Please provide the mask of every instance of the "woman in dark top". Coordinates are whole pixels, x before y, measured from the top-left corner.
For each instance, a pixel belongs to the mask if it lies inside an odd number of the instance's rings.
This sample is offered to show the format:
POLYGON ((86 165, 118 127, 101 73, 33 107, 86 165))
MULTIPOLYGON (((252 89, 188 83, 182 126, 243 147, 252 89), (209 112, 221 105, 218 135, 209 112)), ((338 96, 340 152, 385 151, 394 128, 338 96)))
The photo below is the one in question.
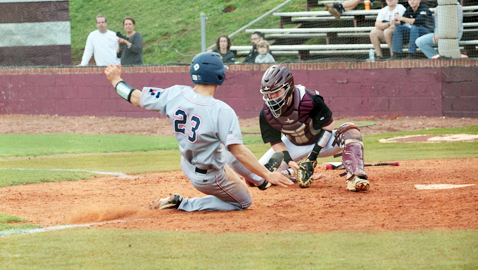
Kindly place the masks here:
POLYGON ((229 37, 227 36, 221 36, 217 39, 216 43, 216 47, 217 48, 212 51, 220 54, 223 60, 223 63, 235 63, 234 55, 230 50, 231 44, 232 46, 231 41, 229 37))
POLYGON ((118 41, 120 45, 119 48, 119 53, 121 56, 121 63, 123 66, 134 65, 143 65, 142 59, 143 53, 143 38, 140 33, 135 31, 135 21, 132 17, 128 17, 123 20, 123 26, 126 33, 126 39, 119 37, 118 41))

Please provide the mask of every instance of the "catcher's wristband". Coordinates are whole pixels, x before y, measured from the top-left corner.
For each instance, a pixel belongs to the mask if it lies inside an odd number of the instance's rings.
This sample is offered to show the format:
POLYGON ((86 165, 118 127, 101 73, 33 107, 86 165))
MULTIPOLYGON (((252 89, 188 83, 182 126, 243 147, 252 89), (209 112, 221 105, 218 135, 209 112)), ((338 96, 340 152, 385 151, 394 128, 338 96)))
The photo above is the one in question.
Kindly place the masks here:
POLYGON ((286 150, 287 151, 283 151, 284 159, 285 163, 288 164, 291 160, 292 162, 292 159, 288 151, 286 150))
POLYGON ((312 161, 315 161, 317 158, 322 148, 326 147, 328 142, 330 139, 332 135, 332 132, 328 130, 324 130, 322 129, 319 134, 319 137, 317 142, 312 151, 309 155, 308 159, 312 161))
POLYGON ((132 92, 136 89, 126 84, 124 81, 120 81, 120 82, 116 84, 115 89, 118 94, 126 100, 131 103, 131 101, 130 100, 132 92))

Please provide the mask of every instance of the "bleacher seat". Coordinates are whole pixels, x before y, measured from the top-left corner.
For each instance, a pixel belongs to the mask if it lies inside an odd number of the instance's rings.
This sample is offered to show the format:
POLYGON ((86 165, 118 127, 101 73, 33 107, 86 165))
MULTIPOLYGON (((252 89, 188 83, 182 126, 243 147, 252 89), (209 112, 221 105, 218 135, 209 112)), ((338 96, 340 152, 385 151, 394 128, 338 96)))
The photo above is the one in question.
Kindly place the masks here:
MULTIPOLYGON (((379 12, 379 8, 368 10, 363 10, 357 9, 344 12, 339 20, 330 15, 328 11, 280 12, 273 13, 273 16, 280 17, 279 28, 267 29, 246 29, 246 33, 251 33, 259 31, 265 34, 265 38, 269 40, 272 45, 270 47, 271 53, 278 56, 285 55, 297 55, 299 59, 304 60, 313 55, 320 55, 334 57, 342 55, 367 55, 368 51, 373 48, 369 38, 369 33, 374 27, 375 19, 379 12), (303 43, 311 39, 321 43, 304 45, 303 43), (290 28, 284 28, 285 24, 296 24, 298 27, 290 28)), ((464 6, 464 34, 462 39, 459 43, 461 49, 472 53, 476 53, 476 45, 478 45, 478 6, 464 6)), ((238 57, 245 55, 253 47, 249 46, 232 46, 231 50, 235 52, 238 57)), ((323 1, 317 2, 317 5, 312 5, 311 1, 307 0, 308 6, 307 11, 311 6, 318 7, 325 2, 323 1)), ((381 44, 381 48, 388 48, 387 44, 381 44)), ((432 2, 431 7, 436 7, 436 1, 432 2)), ((432 12, 436 8, 431 8, 432 12)), ((377 0, 375 6, 379 3, 377 0)))

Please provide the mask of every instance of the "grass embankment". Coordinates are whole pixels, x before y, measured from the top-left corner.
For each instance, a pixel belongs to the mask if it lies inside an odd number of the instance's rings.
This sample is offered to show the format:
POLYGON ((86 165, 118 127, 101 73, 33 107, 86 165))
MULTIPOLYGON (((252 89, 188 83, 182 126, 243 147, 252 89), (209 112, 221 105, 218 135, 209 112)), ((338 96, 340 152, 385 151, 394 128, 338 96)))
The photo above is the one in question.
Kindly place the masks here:
MULTIPOLYGON (((209 1, 203 0, 187 1, 173 0, 167 1, 155 0, 141 1, 110 0, 106 1, 70 1, 71 42, 73 64, 78 64, 81 59, 88 34, 96 29, 95 18, 98 14, 106 15, 108 22, 108 29, 125 33, 121 23, 125 17, 130 16, 134 18, 136 22, 135 30, 141 33, 144 39, 143 58, 145 65, 177 63, 184 63, 189 64, 193 56, 201 51, 201 33, 200 14, 204 13, 207 17, 206 26, 206 46, 214 45, 219 35, 228 35, 233 33, 250 22, 283 3, 283 0, 258 1, 254 0, 221 0, 209 1)), ((271 15, 252 26, 256 28, 279 28, 279 18, 271 15)), ((282 12, 297 11, 306 11, 306 1, 294 1, 279 10, 282 12)), ((243 31, 232 38, 233 45, 250 45, 250 34, 243 31)))

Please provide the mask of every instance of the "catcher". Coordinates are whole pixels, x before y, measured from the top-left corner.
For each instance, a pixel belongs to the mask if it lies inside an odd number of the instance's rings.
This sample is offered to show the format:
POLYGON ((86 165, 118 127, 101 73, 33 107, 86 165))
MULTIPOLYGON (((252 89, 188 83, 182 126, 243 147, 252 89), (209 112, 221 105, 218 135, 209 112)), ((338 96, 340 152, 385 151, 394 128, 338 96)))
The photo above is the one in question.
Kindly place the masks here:
POLYGON ((291 178, 295 177, 300 187, 305 188, 310 186, 313 180, 313 173, 316 166, 318 157, 325 157, 342 154, 342 162, 346 170, 347 191, 366 192, 370 187, 367 175, 364 169, 362 136, 357 126, 352 123, 345 123, 335 130, 331 111, 324 102, 323 98, 317 92, 313 92, 300 85, 295 86, 293 76, 289 68, 279 65, 274 65, 267 69, 262 78, 260 91, 265 102, 260 115, 260 123, 261 133, 264 143, 270 143, 272 148, 265 153, 259 161, 271 171, 278 170, 286 175, 290 174, 291 178))

